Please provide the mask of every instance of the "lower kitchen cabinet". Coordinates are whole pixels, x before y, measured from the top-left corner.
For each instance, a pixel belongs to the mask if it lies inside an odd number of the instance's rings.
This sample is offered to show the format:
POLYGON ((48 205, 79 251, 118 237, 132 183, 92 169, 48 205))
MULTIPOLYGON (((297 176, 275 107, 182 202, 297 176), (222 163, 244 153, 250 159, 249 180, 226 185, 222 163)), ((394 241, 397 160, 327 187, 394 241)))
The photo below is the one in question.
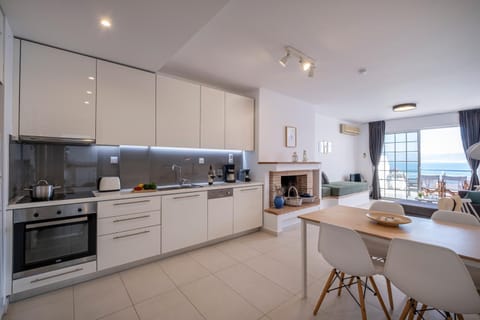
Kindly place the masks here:
POLYGON ((263 190, 262 186, 254 186, 250 187, 234 188, 234 215, 233 232, 236 233, 248 230, 262 226, 263 222, 263 190))
POLYGON ((98 270, 102 270, 138 260, 158 255, 160 254, 160 242, 161 226, 155 226, 130 230, 122 232, 99 236, 97 246, 98 250, 97 257, 98 270))
POLYGON ((13 280, 13 293, 18 293, 24 291, 33 289, 51 284, 85 275, 96 272, 97 268, 95 261, 85 263, 76 265, 52 271, 36 275, 15 280, 13 280))
POLYGON ((162 196, 162 253, 165 253, 180 249, 207 241, 207 192, 194 192, 174 195, 162 196))

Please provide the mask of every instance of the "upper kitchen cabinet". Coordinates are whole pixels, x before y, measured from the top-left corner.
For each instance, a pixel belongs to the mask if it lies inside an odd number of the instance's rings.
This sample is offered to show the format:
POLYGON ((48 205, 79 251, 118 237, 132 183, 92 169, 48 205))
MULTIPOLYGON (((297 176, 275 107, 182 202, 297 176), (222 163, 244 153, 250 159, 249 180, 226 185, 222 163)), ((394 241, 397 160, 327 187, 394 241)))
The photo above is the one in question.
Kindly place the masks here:
POLYGON ((189 82, 157 75, 157 80, 156 105, 157 109, 156 118, 156 145, 167 147, 182 147, 199 148, 200 144, 200 85, 194 84, 189 82))
POLYGON ((250 98, 230 93, 225 93, 225 149, 234 149, 251 151, 254 150, 254 100, 250 98))
POLYGON ((200 121, 201 119, 200 144, 201 148, 223 149, 225 146, 225 138, 224 134, 225 126, 225 92, 220 90, 202 86, 201 89, 201 112, 200 121))
POLYGON ((118 145, 122 144, 127 145, 136 145, 151 146, 155 145, 155 74, 148 72, 112 63, 98 60, 97 65, 97 97, 96 140, 97 144, 118 145))
POLYGON ((4 64, 5 54, 4 49, 5 29, 4 24, 5 20, 5 16, 3 14, 2 10, 0 10, 0 83, 1 81, 4 85, 4 64))
POLYGON ((92 140, 95 139, 96 66, 96 60, 85 56, 29 42, 21 41, 20 107, 20 136, 92 140))

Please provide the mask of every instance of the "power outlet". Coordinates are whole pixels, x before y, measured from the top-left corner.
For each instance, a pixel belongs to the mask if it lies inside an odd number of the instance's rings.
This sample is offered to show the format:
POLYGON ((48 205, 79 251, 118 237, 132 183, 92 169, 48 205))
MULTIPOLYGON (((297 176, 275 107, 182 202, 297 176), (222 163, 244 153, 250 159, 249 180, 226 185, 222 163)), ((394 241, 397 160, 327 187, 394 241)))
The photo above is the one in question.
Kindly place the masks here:
POLYGON ((233 164, 234 162, 233 155, 234 154, 230 153, 228 155, 228 162, 229 164, 233 164))
POLYGON ((118 164, 118 156, 110 156, 110 164, 118 164))
POLYGON ((200 164, 205 164, 205 158, 201 157, 199 157, 198 162, 200 164))

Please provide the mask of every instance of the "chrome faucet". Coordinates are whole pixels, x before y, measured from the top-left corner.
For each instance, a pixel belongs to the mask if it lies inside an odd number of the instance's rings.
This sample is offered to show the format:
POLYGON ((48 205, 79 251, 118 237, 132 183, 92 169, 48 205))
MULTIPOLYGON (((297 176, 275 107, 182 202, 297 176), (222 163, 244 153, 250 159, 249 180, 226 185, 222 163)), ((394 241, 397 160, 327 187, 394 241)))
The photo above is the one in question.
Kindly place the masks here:
POLYGON ((174 164, 171 166, 173 172, 174 170, 176 182, 181 186, 182 186, 191 180, 182 177, 182 167, 178 165, 174 164))

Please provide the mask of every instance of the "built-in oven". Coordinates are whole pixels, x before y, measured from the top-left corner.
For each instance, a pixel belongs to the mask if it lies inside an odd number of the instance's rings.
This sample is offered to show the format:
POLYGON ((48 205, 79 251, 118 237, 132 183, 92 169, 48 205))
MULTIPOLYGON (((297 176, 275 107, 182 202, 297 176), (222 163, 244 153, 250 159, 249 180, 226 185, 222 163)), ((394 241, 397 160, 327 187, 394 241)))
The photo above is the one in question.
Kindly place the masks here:
POLYGON ((13 279, 17 279, 54 270, 90 261, 96 260, 96 219, 97 205, 94 201, 87 203, 47 206, 14 210, 13 220, 14 224, 13 237, 13 279))

